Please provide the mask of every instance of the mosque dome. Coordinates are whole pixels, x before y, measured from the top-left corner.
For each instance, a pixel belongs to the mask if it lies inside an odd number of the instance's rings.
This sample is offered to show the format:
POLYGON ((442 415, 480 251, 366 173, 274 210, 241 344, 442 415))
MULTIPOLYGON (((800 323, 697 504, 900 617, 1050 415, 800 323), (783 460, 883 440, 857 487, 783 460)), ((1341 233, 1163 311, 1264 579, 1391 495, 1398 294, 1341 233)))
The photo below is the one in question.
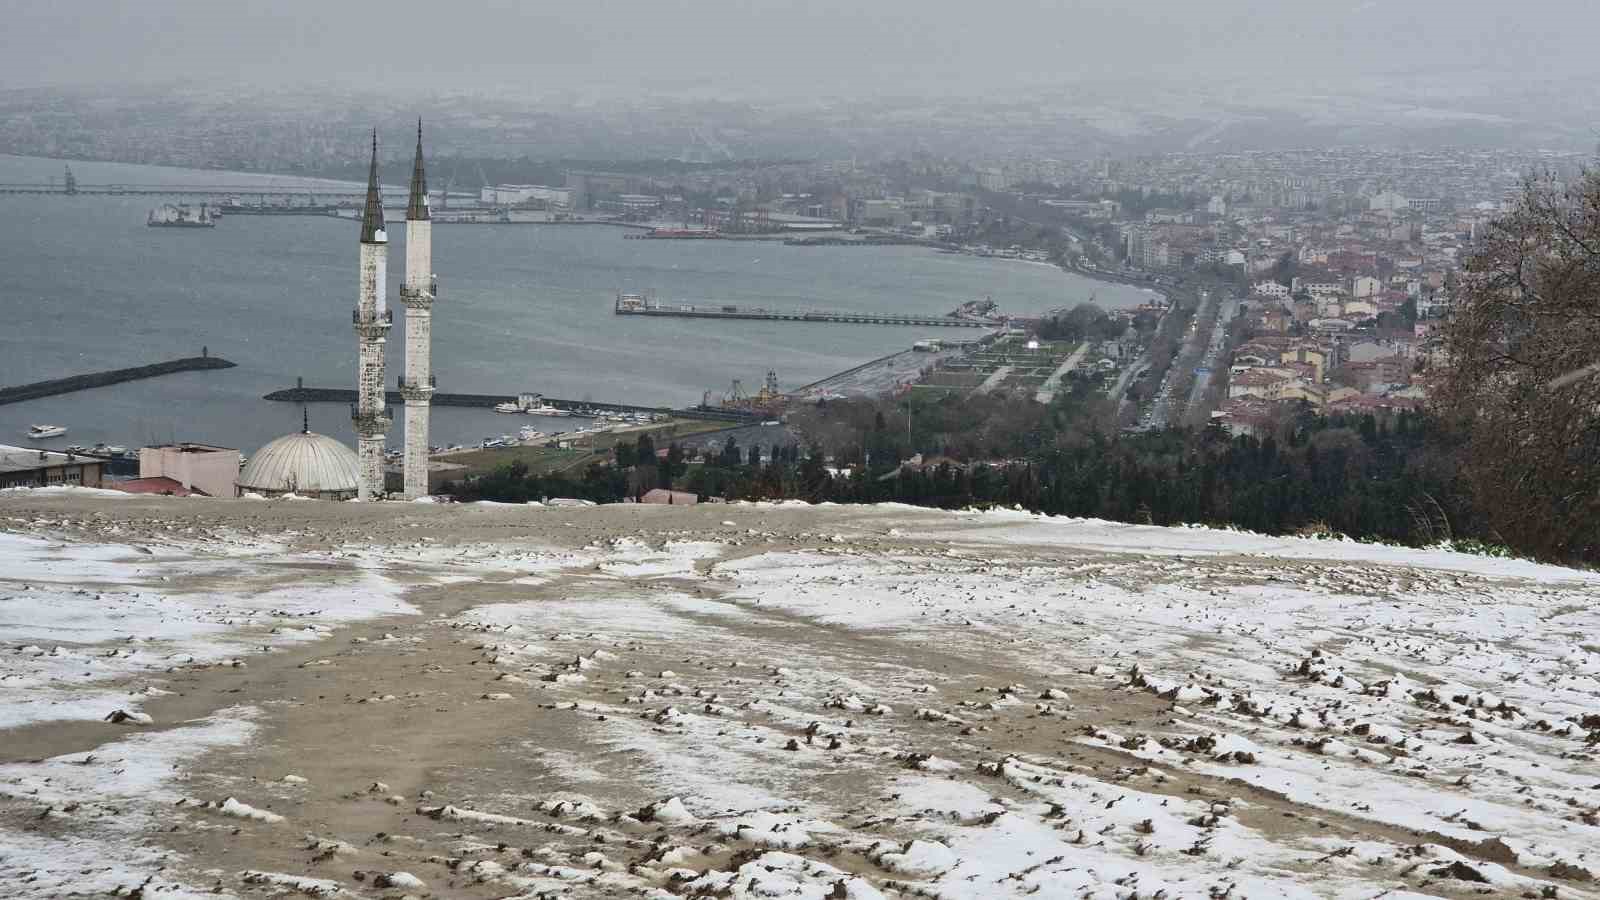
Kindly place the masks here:
POLYGON ((237 485, 241 493, 252 492, 269 496, 291 493, 321 499, 348 499, 357 495, 359 475, 358 458, 353 450, 331 437, 304 431, 274 439, 251 457, 238 478, 237 485))

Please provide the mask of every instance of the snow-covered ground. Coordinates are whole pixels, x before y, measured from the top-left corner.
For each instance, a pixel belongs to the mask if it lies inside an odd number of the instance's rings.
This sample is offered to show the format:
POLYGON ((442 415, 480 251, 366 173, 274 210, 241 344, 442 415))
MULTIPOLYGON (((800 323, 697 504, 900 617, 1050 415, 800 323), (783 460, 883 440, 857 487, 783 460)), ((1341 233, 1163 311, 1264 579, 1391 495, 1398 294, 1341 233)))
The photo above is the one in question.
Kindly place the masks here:
POLYGON ((160 535, 158 541, 87 543, 0 532, 0 695, 0 728, 57 720, 99 719, 117 709, 133 711, 158 688, 154 675, 182 668, 246 667, 249 655, 296 642, 321 639, 342 623, 417 611, 400 599, 400 587, 361 565, 331 567, 329 558, 287 552, 275 542, 250 543, 213 536, 160 535))
POLYGON ((992 513, 746 504, 715 508, 466 510, 407 503, 404 514, 297 503, 281 523, 262 512, 248 529, 174 527, 186 505, 83 503, 0 520, 0 732, 60 751, 0 760, 0 896, 41 896, 138 884, 195 892, 475 896, 944 897, 1600 896, 1600 577, 1526 562, 1359 544, 992 513), (209 691, 218 697, 181 722, 163 714, 209 691), (83 725, 118 710, 155 719, 83 725))

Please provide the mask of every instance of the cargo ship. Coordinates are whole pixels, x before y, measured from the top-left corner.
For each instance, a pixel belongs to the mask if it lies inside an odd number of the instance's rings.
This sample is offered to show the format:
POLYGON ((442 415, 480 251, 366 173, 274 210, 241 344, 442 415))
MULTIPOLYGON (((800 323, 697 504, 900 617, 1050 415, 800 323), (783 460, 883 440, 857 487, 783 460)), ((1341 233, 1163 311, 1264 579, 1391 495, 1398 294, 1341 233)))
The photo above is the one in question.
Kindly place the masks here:
POLYGON ((166 204, 153 210, 148 214, 147 223, 148 227, 215 228, 215 220, 206 205, 202 204, 197 214, 186 204, 166 204))

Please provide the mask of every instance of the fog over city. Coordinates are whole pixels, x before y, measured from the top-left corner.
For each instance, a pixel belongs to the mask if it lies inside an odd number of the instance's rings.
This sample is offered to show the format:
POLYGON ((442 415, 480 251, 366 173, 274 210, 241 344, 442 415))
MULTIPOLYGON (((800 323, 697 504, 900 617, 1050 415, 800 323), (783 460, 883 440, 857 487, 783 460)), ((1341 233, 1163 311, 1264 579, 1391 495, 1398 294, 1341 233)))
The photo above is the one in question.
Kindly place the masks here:
POLYGON ((1600 5, 1582 0, 1537 0, 1516 4, 1438 0, 1176 0, 965 3, 939 0, 774 2, 770 0, 597 0, 581 3, 509 3, 498 0, 351 2, 216 3, 209 0, 112 0, 94 4, 9 0, 0 5, 0 83, 12 87, 76 84, 122 85, 168 81, 485 91, 527 96, 556 91, 602 94, 695 91, 711 96, 984 92, 1033 84, 1115 81, 1237 82, 1229 88, 1249 95, 1256 79, 1341 91, 1379 79, 1434 76, 1440 97, 1477 85, 1484 76, 1526 83, 1595 73, 1599 66, 1589 41, 1600 26, 1600 5))
POLYGON ((345 900, 1022 900, 1176 898, 1600 898, 1600 0, 0 0, 0 899, 341 898, 345 900))

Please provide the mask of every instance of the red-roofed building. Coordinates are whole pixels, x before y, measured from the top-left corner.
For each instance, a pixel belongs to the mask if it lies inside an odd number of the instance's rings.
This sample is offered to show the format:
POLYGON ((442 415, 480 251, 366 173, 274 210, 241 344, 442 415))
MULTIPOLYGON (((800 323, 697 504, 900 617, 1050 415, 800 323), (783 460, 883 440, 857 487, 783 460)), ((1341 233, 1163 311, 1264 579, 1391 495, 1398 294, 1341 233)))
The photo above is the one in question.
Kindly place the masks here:
POLYGON ((174 479, 162 476, 136 478, 113 482, 105 482, 104 487, 135 494, 168 495, 182 497, 194 495, 209 496, 202 491, 186 487, 180 482, 174 479))
POLYGON ((1261 437, 1269 433, 1276 417, 1276 407, 1270 402, 1250 397, 1226 400, 1211 419, 1233 435, 1247 435, 1261 437))

